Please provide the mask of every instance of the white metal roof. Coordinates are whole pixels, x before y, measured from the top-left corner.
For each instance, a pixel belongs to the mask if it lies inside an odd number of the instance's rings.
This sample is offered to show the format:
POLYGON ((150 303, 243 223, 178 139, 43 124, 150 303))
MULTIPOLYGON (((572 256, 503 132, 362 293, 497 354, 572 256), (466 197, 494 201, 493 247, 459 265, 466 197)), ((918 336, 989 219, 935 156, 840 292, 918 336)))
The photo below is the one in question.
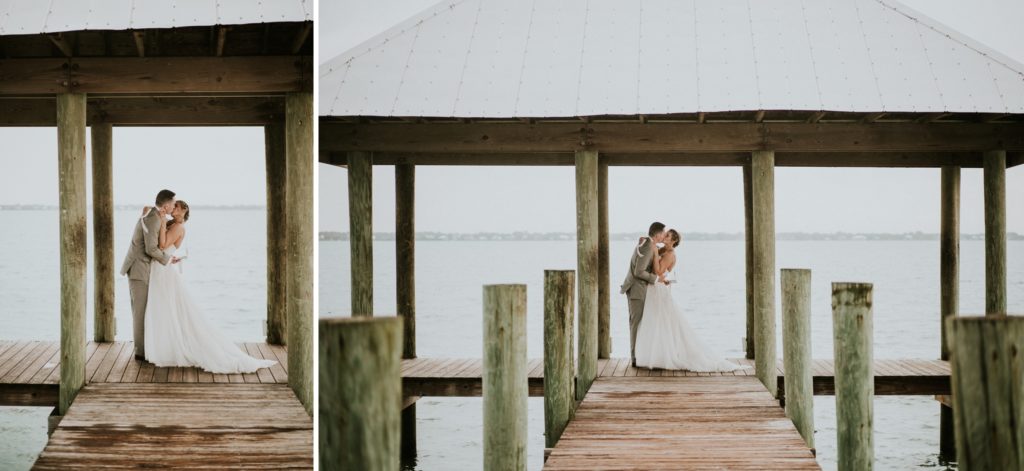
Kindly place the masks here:
POLYGON ((1024 113, 1024 66, 894 0, 568 0, 555 1, 449 0, 430 8, 320 66, 320 114, 327 116, 523 117, 556 117, 613 114, 648 114, 771 109, 791 110, 1024 113))
POLYGON ((313 0, 0 0, 0 35, 13 35, 85 30, 117 30, 282 22, 309 21, 313 19, 313 0))

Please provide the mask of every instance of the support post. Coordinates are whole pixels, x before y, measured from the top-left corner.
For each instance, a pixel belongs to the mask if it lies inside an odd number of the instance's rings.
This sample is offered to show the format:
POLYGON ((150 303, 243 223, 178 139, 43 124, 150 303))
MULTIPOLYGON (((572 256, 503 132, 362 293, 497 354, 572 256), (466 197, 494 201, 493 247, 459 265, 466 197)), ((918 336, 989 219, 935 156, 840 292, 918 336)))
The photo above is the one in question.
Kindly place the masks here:
POLYGON ((286 213, 286 171, 285 129, 283 123, 267 124, 264 129, 265 139, 266 187, 267 203, 266 215, 267 231, 267 321, 266 337, 269 344, 283 345, 287 344, 287 268, 287 248, 286 213))
POLYGON ((526 285, 485 285, 483 291, 484 338, 482 383, 484 434, 484 470, 526 470, 527 429, 526 429, 528 388, 527 381, 526 323, 526 285))
POLYGON ((396 209, 396 281, 397 313, 403 320, 403 359, 416 358, 415 317, 415 177, 415 166, 411 164, 400 164, 395 166, 396 209))
POLYGON ((872 469, 874 459, 873 450, 873 400, 874 392, 872 331, 873 327, 872 300, 872 285, 867 283, 832 283, 832 299, 834 340, 835 384, 839 471, 866 470, 872 469))
POLYGON ((984 176, 985 263, 986 314, 997 315, 1005 314, 1007 309, 1006 290, 1006 190, 1005 186, 1006 154, 1004 150, 985 151, 983 158, 984 176))
POLYGON ((395 317, 345 317, 321 319, 319 325, 319 461, 323 470, 398 470, 400 462, 400 410, 402 399, 401 358, 401 321, 395 317))
MULTIPOLYGON (((946 319, 957 316, 959 311, 959 275, 960 191, 960 166, 945 166, 941 168, 940 263, 940 326, 941 334, 940 359, 949 361, 948 335, 946 319)), ((940 456, 949 461, 956 461, 953 417, 952 408, 940 403, 940 456)))
POLYGON ((347 157, 349 201, 351 268, 351 308, 353 316, 373 316, 373 240, 372 217, 372 155, 367 152, 349 152, 347 157))
POLYGON ((754 306, 753 273, 753 204, 752 171, 751 165, 748 161, 743 167, 744 202, 745 226, 744 236, 745 242, 746 323, 745 334, 745 351, 747 359, 755 359, 755 350, 756 324, 754 306))
MULTIPOLYGON (((398 317, 403 321, 403 340, 402 359, 416 358, 415 314, 415 166, 411 164, 400 164, 395 167, 396 213, 396 296, 398 317)), ((402 410, 401 449, 403 461, 410 461, 415 457, 417 445, 416 404, 414 403, 402 410)))
POLYGON ((1024 316, 989 315, 985 316, 960 317, 945 319, 949 333, 948 344, 951 355, 951 385, 958 464, 961 470, 1024 470, 1024 390, 1021 386, 1021 375, 1024 368, 1024 316))
POLYGON ((582 400, 597 376, 598 343, 599 330, 598 321, 598 189, 598 151, 587 150, 575 152, 576 176, 577 242, 579 321, 578 319, 578 369, 576 391, 576 400, 582 400))
POLYGON ((312 332, 313 328, 313 247, 315 235, 313 231, 313 186, 314 182, 313 129, 315 123, 313 113, 312 94, 307 92, 288 93, 285 100, 286 114, 285 128, 286 166, 286 204, 288 258, 286 262, 288 276, 287 287, 287 303, 288 315, 287 324, 288 340, 289 384, 305 407, 308 413, 312 414, 313 384, 312 332))
POLYGON ((752 220, 752 260, 753 270, 752 279, 753 295, 752 299, 755 317, 755 363, 757 376, 772 395, 777 397, 775 300, 774 296, 775 284, 774 174, 774 153, 770 151, 754 151, 751 158, 752 220))
POLYGON ((811 271, 807 269, 782 269, 781 274, 781 291, 783 335, 783 353, 785 382, 785 413, 793 422, 809 448, 814 449, 813 383, 811 369, 811 271))
POLYGON ((573 414, 575 401, 573 389, 574 372, 572 351, 573 347, 573 328, 575 273, 570 270, 545 270, 544 277, 544 393, 545 448, 554 448, 573 414))
POLYGON ((115 306, 115 267, 113 223, 114 218, 112 156, 112 125, 105 123, 96 123, 91 126, 93 226, 94 264, 94 338, 95 342, 114 342, 116 333, 115 306))
POLYGON ((77 393, 85 385, 86 349, 87 262, 86 183, 86 95, 77 93, 57 94, 58 162, 59 178, 60 278, 61 284, 60 313, 60 376, 58 409, 59 415, 65 415, 77 393))
POLYGON ((598 344, 598 359, 610 359, 611 353, 610 316, 611 312, 610 303, 611 292, 610 271, 610 255, 608 209, 608 177, 609 165, 605 158, 599 156, 598 167, 598 183, 597 187, 598 195, 597 203, 598 209, 598 344))

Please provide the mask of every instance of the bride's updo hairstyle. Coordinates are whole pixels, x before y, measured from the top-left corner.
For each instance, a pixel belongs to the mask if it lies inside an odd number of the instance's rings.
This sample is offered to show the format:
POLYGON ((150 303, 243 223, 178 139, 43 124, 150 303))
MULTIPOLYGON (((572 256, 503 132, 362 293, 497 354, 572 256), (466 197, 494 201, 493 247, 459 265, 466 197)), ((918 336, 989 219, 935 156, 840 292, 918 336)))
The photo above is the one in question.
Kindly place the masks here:
POLYGON ((681 241, 681 237, 679 233, 674 229, 670 229, 667 231, 670 236, 672 240, 672 244, 673 248, 678 247, 681 241))
POLYGON ((175 206, 179 208, 183 211, 183 222, 189 221, 189 215, 190 211, 189 206, 185 201, 181 200, 176 200, 175 206))

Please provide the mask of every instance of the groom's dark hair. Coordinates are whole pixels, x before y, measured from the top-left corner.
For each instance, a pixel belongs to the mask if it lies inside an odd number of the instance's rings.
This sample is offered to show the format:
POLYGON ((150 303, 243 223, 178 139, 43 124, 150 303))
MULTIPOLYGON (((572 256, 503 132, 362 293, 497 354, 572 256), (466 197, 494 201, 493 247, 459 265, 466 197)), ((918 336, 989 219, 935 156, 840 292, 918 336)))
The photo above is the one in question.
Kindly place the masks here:
POLYGON ((175 193, 171 190, 163 189, 157 195, 155 201, 157 207, 162 206, 175 197, 175 193))
POLYGON ((651 238, 655 235, 664 231, 665 229, 665 225, 659 222, 655 222, 650 225, 648 234, 651 238))

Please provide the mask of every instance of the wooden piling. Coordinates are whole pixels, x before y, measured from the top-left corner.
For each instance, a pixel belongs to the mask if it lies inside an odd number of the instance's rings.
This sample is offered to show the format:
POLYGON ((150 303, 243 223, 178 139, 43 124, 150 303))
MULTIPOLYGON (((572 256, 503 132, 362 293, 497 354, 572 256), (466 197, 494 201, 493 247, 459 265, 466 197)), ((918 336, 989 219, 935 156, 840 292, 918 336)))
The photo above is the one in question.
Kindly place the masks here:
POLYGON ((350 236, 351 304, 352 316, 373 316, 373 240, 372 217, 372 154, 365 152, 349 152, 347 158, 349 202, 350 236))
POLYGON ((484 431, 484 470, 526 470, 527 428, 527 399, 526 304, 526 285, 485 285, 483 291, 484 339, 482 384, 484 431))
POLYGON ((581 401, 597 376, 598 344, 599 331, 598 320, 598 212, 597 204, 598 196, 598 151, 577 151, 575 155, 576 169, 577 249, 578 311, 578 367, 576 391, 576 399, 581 401))
POLYGON ((753 286, 753 212, 752 171, 750 163, 745 163, 743 169, 745 228, 744 232, 745 246, 745 278, 746 288, 745 292, 746 306, 745 347, 745 356, 749 359, 755 359, 755 320, 753 286))
POLYGON ((574 379, 573 354, 573 330, 575 273, 570 270, 545 270, 544 275, 544 393, 545 448, 554 448, 573 414, 575 401, 573 389, 574 379))
POLYGON ((116 333, 115 308, 115 264, 113 227, 114 221, 112 157, 112 125, 107 123, 95 123, 91 126, 93 227, 94 265, 94 333, 93 337, 96 342, 114 342, 116 333))
POLYGON ((312 330, 313 326, 313 251, 314 237, 313 186, 314 182, 313 133, 314 119, 311 92, 288 93, 285 100, 286 114, 285 128, 286 166, 286 208, 288 257, 286 263, 288 276, 287 289, 288 376, 290 385, 309 413, 312 414, 313 386, 312 330))
POLYGON ((606 158, 599 157, 598 168, 598 291, 598 359, 609 359, 611 355, 610 316, 611 312, 610 303, 611 294, 609 229, 608 214, 608 174, 609 166, 606 158))
POLYGON ((813 385, 811 367, 811 271, 806 269, 782 269, 781 274, 781 290, 783 337, 783 354, 785 378, 785 413, 793 422, 809 448, 814 449, 813 385))
POLYGON ((1005 150, 985 151, 983 158, 984 177, 985 261, 985 269, 986 313, 992 315, 1005 314, 1007 309, 1006 290, 1006 190, 1005 184, 1006 156, 1005 150))
POLYGON ((402 399, 401 358, 401 321, 396 317, 361 317, 352 317, 319 319, 319 463, 323 470, 370 470, 387 471, 399 469, 400 455, 400 410, 402 399))
POLYGON ((286 200, 286 165, 285 132, 283 123, 274 123, 264 126, 265 146, 266 181, 267 208, 266 213, 267 237, 267 321, 266 337, 269 344, 285 345, 287 341, 287 272, 286 265, 287 261, 286 200))
POLYGON ((395 166, 396 209, 396 285, 397 313, 403 320, 403 359, 416 358, 415 316, 415 166, 411 164, 400 164, 395 166))
MULTIPOLYGON (((959 311, 959 241, 960 223, 960 166, 945 166, 941 168, 940 265, 940 328, 941 334, 940 359, 949 361, 948 337, 946 326, 946 319, 957 316, 959 311)), ((956 454, 952 408, 940 403, 940 456, 950 461, 955 461, 956 454)))
POLYGON ((63 416, 85 382, 86 352, 87 259, 86 186, 86 95, 77 93, 57 94, 58 161, 59 181, 60 274, 61 288, 60 302, 61 322, 60 334, 61 350, 58 414, 63 416))
POLYGON ((752 263, 753 267, 752 282, 752 299, 755 317, 755 364, 757 376, 772 395, 777 397, 775 302, 774 294, 775 286, 774 170, 774 153, 770 151, 756 151, 752 153, 751 163, 752 263))
POLYGON ((843 471, 872 469, 874 459, 873 448, 873 400, 874 392, 872 331, 873 327, 872 300, 872 285, 867 283, 832 283, 833 328, 834 332, 835 384, 838 454, 838 470, 843 471))
POLYGON ((1024 378, 1024 317, 988 314, 984 316, 946 318, 951 368, 951 385, 957 453, 959 468, 966 471, 981 470, 1024 470, 1024 378))

